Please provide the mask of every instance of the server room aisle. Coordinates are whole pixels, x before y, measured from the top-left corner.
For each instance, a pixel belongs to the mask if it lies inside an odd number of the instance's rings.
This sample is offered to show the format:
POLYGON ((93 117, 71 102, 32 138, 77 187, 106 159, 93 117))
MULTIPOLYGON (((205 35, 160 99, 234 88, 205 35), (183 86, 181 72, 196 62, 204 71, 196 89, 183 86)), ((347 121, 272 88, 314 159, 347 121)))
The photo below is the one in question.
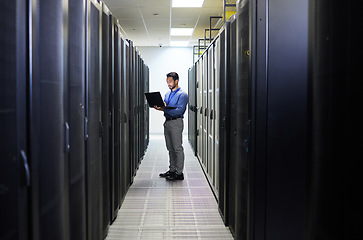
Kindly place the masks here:
POLYGON ((106 240, 121 239, 159 239, 233 239, 229 230, 223 223, 218 211, 217 203, 204 175, 197 159, 194 155, 185 136, 183 140, 185 153, 185 161, 184 180, 171 182, 159 177, 159 173, 164 172, 168 169, 168 155, 164 141, 163 136, 155 136, 151 135, 148 149, 138 171, 133 183, 128 192, 123 203, 116 220, 110 227, 106 240))

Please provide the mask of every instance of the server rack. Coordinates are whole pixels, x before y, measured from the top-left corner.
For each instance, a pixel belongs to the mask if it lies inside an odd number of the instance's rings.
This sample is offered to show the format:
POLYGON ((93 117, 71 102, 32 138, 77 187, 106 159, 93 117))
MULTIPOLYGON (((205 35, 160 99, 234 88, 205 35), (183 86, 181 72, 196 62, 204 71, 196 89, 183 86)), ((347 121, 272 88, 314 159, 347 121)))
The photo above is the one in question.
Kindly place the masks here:
POLYGON ((360 85, 361 79, 361 58, 363 51, 361 43, 362 32, 357 30, 363 28, 363 23, 359 19, 359 8, 356 2, 322 1, 309 1, 309 11, 310 15, 309 24, 309 94, 310 104, 308 109, 311 126, 309 133, 309 155, 307 167, 308 176, 307 213, 307 225, 305 235, 306 239, 320 239, 324 238, 337 239, 358 239, 360 226, 362 222, 359 211, 362 199, 357 194, 357 189, 360 189, 361 178, 360 169, 356 167, 361 156, 362 143, 360 139, 363 133, 362 124, 362 117, 360 113, 362 92, 360 85), (335 218, 329 213, 334 213, 335 218))
POLYGON ((130 145, 131 175, 131 184, 133 181, 133 179, 136 173, 136 156, 135 149, 137 146, 135 142, 135 128, 136 130, 135 123, 135 94, 136 96, 135 87, 135 53, 132 41, 129 41, 129 51, 130 63, 129 68, 130 66, 129 85, 129 108, 130 116, 129 120, 130 132, 130 145))
POLYGON ((33 239, 48 238, 63 239, 69 237, 69 229, 67 224, 69 220, 68 207, 68 176, 69 130, 67 100, 68 95, 66 70, 64 66, 67 54, 66 50, 68 42, 63 26, 67 26, 67 8, 63 8, 63 5, 67 6, 69 2, 55 0, 47 1, 41 0, 32 3, 31 8, 31 58, 30 68, 31 74, 29 93, 30 97, 29 122, 30 131, 29 142, 31 151, 30 155, 30 169, 32 169, 31 182, 31 213, 32 235, 33 239))
POLYGON ((110 178, 112 177, 113 151, 113 133, 114 127, 112 119, 114 115, 113 110, 113 94, 112 62, 113 44, 110 44, 113 38, 112 35, 112 15, 108 8, 102 3, 102 17, 101 21, 102 43, 101 47, 102 55, 102 67, 101 90, 101 102, 102 120, 101 124, 102 146, 102 190, 103 198, 102 202, 103 208, 102 223, 103 233, 103 237, 107 236, 108 227, 110 223, 111 216, 110 215, 111 211, 110 210, 111 193, 110 178))
MULTIPOLYGON (((254 208, 263 212, 254 215, 254 231, 249 234, 260 235, 264 229, 266 236, 281 239, 301 239, 303 235, 304 217, 304 208, 307 148, 307 132, 308 128, 307 115, 308 93, 307 89, 308 83, 308 1, 282 1, 270 2, 268 9, 262 0, 257 7, 261 13, 259 17, 252 15, 252 31, 261 31, 268 21, 268 28, 261 32, 252 32, 252 43, 257 42, 253 50, 254 55, 262 53, 251 63, 256 75, 252 75, 252 83, 256 90, 252 91, 252 101, 257 101, 251 105, 254 116, 251 121, 255 133, 251 136, 255 149, 251 158, 255 165, 253 178, 255 182, 252 186, 256 195, 252 199, 255 204, 254 208), (283 226, 288 227, 288 231, 280 232, 283 226), (262 198, 266 201, 264 207, 260 205, 262 198), (262 217, 266 220, 262 224, 262 217), (280 216, 275 215, 277 210, 280 216), (258 21, 261 18, 265 20, 258 21)), ((256 6, 252 5, 251 14, 255 14, 256 6)))
POLYGON ((236 146, 238 150, 236 156, 236 164, 235 166, 237 170, 235 179, 236 183, 235 193, 237 202, 235 210, 236 214, 236 232, 235 237, 238 239, 246 239, 248 235, 248 220, 250 193, 250 153, 249 149, 250 133, 251 109, 251 62, 250 53, 251 43, 250 22, 251 18, 250 13, 250 1, 246 0, 237 2, 236 25, 236 51, 237 49, 236 60, 237 64, 236 69, 236 75, 237 79, 235 89, 237 98, 236 100, 238 105, 236 119, 236 146))
MULTIPOLYGON (((196 115, 197 121, 197 127, 196 125, 197 130, 196 134, 197 142, 197 148, 196 155, 200 160, 202 157, 202 131, 203 133, 202 124, 202 116, 203 112, 202 99, 202 71, 203 67, 201 59, 200 61, 196 62, 196 92, 197 90, 196 97, 196 105, 197 117, 196 115)), ((203 57, 204 56, 200 57, 203 58, 203 57)))
POLYGON ((228 51, 227 56, 230 56, 226 59, 227 63, 227 79, 229 80, 227 88, 228 89, 227 96, 227 121, 228 126, 227 131, 227 157, 226 155, 227 168, 226 173, 227 171, 228 183, 227 189, 228 194, 227 199, 228 202, 227 207, 227 223, 231 230, 232 234, 235 234, 235 221, 236 217, 235 212, 236 199, 235 194, 236 183, 235 179, 235 175, 237 172, 235 167, 236 161, 235 157, 239 149, 236 149, 236 143, 240 140, 236 138, 236 114, 237 104, 236 97, 237 92, 233 90, 236 88, 236 23, 235 14, 228 20, 230 21, 229 28, 227 25, 226 40, 228 42, 226 51, 228 51))
POLYGON ((204 168, 208 168, 208 144, 207 146, 208 140, 208 112, 209 110, 207 105, 208 101, 207 102, 208 92, 208 52, 205 52, 204 56, 202 59, 203 72, 202 85, 202 107, 203 111, 202 120, 202 159, 202 164, 206 167, 204 168))
POLYGON ((121 153, 121 163, 123 167, 121 167, 122 170, 121 177, 123 193, 121 198, 123 201, 123 196, 125 196, 127 190, 130 183, 129 179, 132 177, 130 177, 129 150, 129 129, 128 125, 129 113, 129 98, 128 94, 129 94, 127 81, 129 73, 128 58, 128 52, 129 54, 128 46, 128 42, 121 38, 121 110, 122 108, 121 117, 121 146, 122 144, 121 153))
POLYGON ((209 47, 206 51, 207 60, 206 71, 207 69, 206 94, 206 115, 205 113, 206 121, 206 153, 207 151, 206 160, 206 170, 210 179, 209 180, 214 189, 214 183, 213 185, 214 177, 214 163, 215 159, 214 152, 214 123, 213 119, 214 103, 214 91, 215 87, 214 68, 214 42, 212 42, 209 47))
POLYGON ((289 14, 280 7, 288 5, 286 1, 269 2, 268 6, 265 1, 251 2, 247 0, 237 1, 237 14, 231 17, 214 41, 208 47, 196 64, 198 80, 202 81, 202 88, 198 90, 200 96, 198 100, 203 109, 204 115, 198 123, 203 132, 199 142, 202 146, 197 147, 197 154, 212 188, 217 196, 222 217, 236 239, 263 239, 267 238, 296 239, 303 235, 302 228, 296 226, 303 226, 304 190, 305 185, 302 180, 305 176, 307 127, 306 109, 307 103, 307 24, 308 14, 306 1, 289 1, 288 9, 300 13, 289 20, 289 14), (214 114, 220 104, 220 125, 213 122, 214 114), (282 231, 282 221, 284 226, 289 226, 289 231, 282 231), (283 221, 277 219, 277 215, 285 217, 283 221), (289 192, 289 196, 284 196, 282 190, 289 192), (289 149, 282 150, 281 146, 287 145, 289 149), (218 146, 219 141, 217 131, 220 135, 221 144, 218 146), (296 55, 298 60, 292 58, 296 55), (279 39, 283 35, 285 39, 279 39), (220 155, 220 160, 216 159, 220 155))
POLYGON ((27 69, 28 59, 27 55, 28 51, 26 47, 28 38, 27 27, 28 20, 26 19, 28 7, 25 1, 19 0, 15 1, 1 1, 0 6, 0 32, 7 38, 1 38, 0 51, 1 74, 0 81, 0 153, 0 196, 1 200, 0 213, 0 238, 21 239, 25 240, 30 238, 29 220, 31 209, 28 208, 30 183, 31 178, 29 156, 30 156, 29 141, 27 133, 28 125, 27 106, 29 102, 27 91, 28 83, 27 69))
POLYGON ((227 39, 226 37, 227 27, 231 23, 227 21, 220 31, 220 69, 219 75, 220 79, 219 90, 219 101, 217 101, 217 105, 219 105, 219 114, 220 118, 219 125, 219 146, 218 150, 219 162, 219 188, 218 207, 219 211, 224 223, 227 223, 227 193, 228 181, 227 166, 227 124, 227 108, 223 106, 227 106, 227 96, 228 92, 227 87, 227 70, 226 72, 227 64, 227 50, 227 39))
POLYGON ((113 118, 112 122, 114 123, 114 141, 113 150, 114 156, 111 168, 112 175, 111 180, 111 222, 116 218, 118 210, 121 205, 121 199, 125 191, 121 175, 124 170, 122 154, 122 136, 123 132, 122 125, 122 111, 123 111, 121 98, 122 94, 122 61, 124 61, 122 54, 121 38, 119 26, 117 21, 114 17, 113 20, 112 28, 113 34, 113 40, 114 49, 112 59, 113 59, 114 89, 114 96, 112 100, 114 104, 114 111, 113 118))
MULTIPOLYGON (((144 120, 143 118, 144 126, 144 133, 145 141, 144 148, 144 152, 146 152, 147 147, 149 143, 149 106, 147 102, 146 98, 143 97, 144 101, 144 108, 143 113, 144 111, 144 120)), ((145 64, 144 70, 144 74, 143 79, 144 77, 144 91, 142 94, 144 97, 144 93, 149 92, 149 67, 145 64)))
MULTIPOLYGON (((0 238, 23 239, 100 239, 106 236, 109 223, 115 219, 119 207, 131 183, 131 161, 129 151, 137 153, 139 158, 143 156, 148 140, 147 118, 141 107, 142 92, 148 87, 148 69, 141 57, 134 54, 137 62, 130 64, 131 59, 128 45, 120 36, 117 23, 102 2, 97 0, 55 0, 17 1, 0 3, 2 17, 0 27, 4 35, 1 36, 0 59, 2 67, 0 96, 2 100, 0 105, 1 129, 0 194, 4 208, 0 217, 1 225, 0 238), (130 149, 129 140, 130 112, 129 108, 130 66, 139 71, 137 80, 133 79, 133 84, 140 84, 133 103, 137 103, 133 119, 138 118, 137 132, 132 137, 138 142, 130 149)), ((140 160, 135 158, 134 165, 140 160)))
POLYGON ((101 46, 102 42, 100 25, 102 20, 102 5, 97 1, 89 0, 87 3, 87 24, 88 28, 87 35, 87 60, 86 99, 86 118, 88 121, 86 129, 87 129, 86 161, 87 181, 86 191, 87 193, 87 239, 101 239, 103 235, 102 206, 102 157, 102 149, 101 100, 101 76, 102 72, 101 57, 102 57, 101 46))
POLYGON ((197 132, 196 125, 196 113, 197 115, 196 106, 196 75, 195 77, 196 70, 195 72, 196 65, 194 64, 188 71, 188 91, 189 95, 188 112, 188 122, 189 120, 188 129, 188 140, 192 148, 195 155, 197 151, 196 146, 196 137, 197 139, 196 132, 197 132))
POLYGON ((87 235, 86 230, 86 192, 85 188, 86 184, 85 161, 85 138, 84 134, 85 124, 85 71, 85 8, 86 2, 83 0, 69 1, 68 12, 69 10, 68 39, 68 61, 67 65, 68 71, 68 83, 69 99, 68 104, 69 114, 69 143, 70 147, 69 156, 69 209, 70 229, 69 231, 70 239, 86 239, 87 235))
POLYGON ((133 168, 132 157, 132 147, 133 145, 131 141, 131 133, 132 135, 131 126, 131 100, 130 81, 132 72, 131 71, 131 60, 132 58, 131 45, 129 41, 125 41, 125 56, 126 62, 125 67, 126 77, 123 84, 124 102, 126 103, 125 108, 125 124, 124 124, 126 128, 125 135, 126 133, 125 140, 125 146, 127 147, 126 154, 126 158, 130 160, 126 161, 127 177, 127 181, 126 179, 127 185, 128 185, 132 184, 133 180, 133 173, 132 166, 133 168))

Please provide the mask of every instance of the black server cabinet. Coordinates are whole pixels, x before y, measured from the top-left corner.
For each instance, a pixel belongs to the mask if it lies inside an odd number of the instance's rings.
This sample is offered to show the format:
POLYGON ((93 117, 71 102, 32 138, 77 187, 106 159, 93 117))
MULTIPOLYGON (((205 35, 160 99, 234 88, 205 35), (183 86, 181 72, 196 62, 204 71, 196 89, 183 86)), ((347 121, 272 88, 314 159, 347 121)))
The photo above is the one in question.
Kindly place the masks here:
POLYGON ((141 126, 141 116, 142 118, 141 109, 140 93, 142 90, 142 61, 138 53, 137 54, 137 91, 136 95, 137 99, 137 106, 136 110, 137 114, 137 135, 138 149, 137 153, 138 155, 137 159, 138 163, 138 167, 140 164, 142 153, 143 142, 142 139, 142 131, 143 133, 141 126))
POLYGON ((145 150, 145 153, 149 143, 149 107, 146 98, 144 97, 144 93, 147 92, 149 92, 149 69, 147 65, 145 65, 144 68, 144 90, 140 97, 142 97, 143 101, 143 107, 144 117, 143 121, 144 131, 144 139, 145 137, 144 144, 144 152, 145 150))
POLYGON ((129 45, 129 76, 128 80, 129 94, 129 129, 130 127, 129 133, 129 137, 130 161, 130 170, 131 176, 130 183, 132 183, 135 175, 135 152, 134 150, 135 146, 134 137, 135 129, 134 131, 135 126, 134 111, 134 99, 135 95, 134 90, 134 84, 135 86, 134 79, 134 49, 132 41, 128 41, 129 45))
POLYGON ((220 108, 219 137, 220 135, 219 142, 219 180, 219 187, 218 208, 222 218, 225 224, 227 223, 227 214, 228 216, 227 207, 228 202, 227 193, 228 187, 227 160, 228 162, 227 155, 228 148, 227 141, 227 108, 224 106, 227 106, 227 98, 228 94, 227 85, 228 87, 227 80, 227 57, 229 57, 226 50, 227 48, 227 44, 229 41, 229 37, 227 40, 227 28, 229 29, 230 22, 226 22, 223 28, 220 32, 220 74, 220 99, 219 104, 220 108))
POLYGON ((236 215, 236 220, 235 239, 247 239, 248 235, 248 219, 250 199, 250 153, 249 149, 251 109, 250 97, 251 93, 251 89, 250 42, 251 35, 250 32, 250 4, 249 0, 244 0, 242 1, 237 1, 236 26, 236 53, 236 75, 237 79, 235 88, 238 108, 236 108, 236 141, 235 146, 237 149, 235 166, 236 170, 235 177, 236 186, 235 190, 236 202, 236 207, 235 211, 236 215))
POLYGON ((308 186, 307 221, 305 239, 359 239, 362 222, 360 211, 362 198, 356 191, 361 188, 361 170, 357 166, 361 158, 361 150, 363 146, 361 139, 363 129, 361 112, 362 94, 361 82, 362 76, 361 72, 363 48, 361 44, 363 24, 360 18, 360 9, 357 2, 351 1, 344 2, 338 1, 321 1, 311 0, 310 5, 309 38, 309 48, 310 52, 309 65, 310 114, 309 119, 311 123, 309 147, 311 156, 309 156, 308 171, 309 182, 308 186))
POLYGON ((121 90, 121 52, 121 40, 117 20, 113 17, 113 42, 114 48, 113 55, 114 63, 113 61, 114 83, 114 95, 113 99, 114 103, 114 112, 113 116, 114 130, 114 143, 113 148, 114 158, 111 169, 112 173, 111 180, 111 221, 115 220, 119 208, 121 203, 121 195, 124 191, 122 185, 120 181, 121 173, 121 159, 121 137, 122 121, 121 123, 122 115, 121 90))
POLYGON ((87 44, 86 67, 86 123, 87 121, 86 132, 87 139, 86 148, 86 168, 87 180, 86 184, 87 200, 87 239, 102 239, 103 235, 102 228, 102 195, 102 141, 101 110, 101 38, 101 29, 100 27, 102 15, 102 7, 97 1, 89 0, 87 3, 87 36, 86 40, 87 44))
POLYGON ((85 138, 84 134, 85 102, 85 0, 69 1, 68 47, 68 61, 67 65, 68 69, 68 100, 69 138, 70 149, 69 154, 69 215, 70 239, 86 239, 86 198, 85 183, 86 179, 85 166, 85 138))
POLYGON ((137 125, 136 112, 137 96, 136 91, 137 87, 136 76, 136 64, 137 58, 135 48, 132 41, 129 41, 130 47, 130 66, 129 89, 129 106, 130 116, 129 120, 130 134, 129 133, 130 141, 130 150, 131 172, 131 182, 132 184, 137 168, 138 164, 137 157, 137 146, 138 148, 137 139, 137 125))
POLYGON ((67 11, 64 7, 69 1, 49 0, 32 1, 31 8, 31 60, 30 100, 29 118, 30 132, 29 142, 31 151, 30 155, 31 183, 31 226, 33 239, 64 239, 69 238, 67 225, 68 221, 68 167, 66 157, 69 151, 69 125, 66 121, 67 104, 65 99, 68 94, 66 87, 66 55, 67 39, 64 31, 67 27, 67 11))
POLYGON ((111 67, 112 67, 112 46, 109 41, 112 41, 112 31, 110 31, 112 26, 112 15, 104 4, 102 6, 102 22, 101 26, 102 38, 101 50, 102 52, 102 69, 101 92, 102 130, 102 176, 103 214, 102 218, 103 226, 103 237, 107 236, 108 227, 110 223, 110 216, 111 210, 110 201, 111 193, 110 189, 111 185, 110 178, 112 176, 112 172, 110 171, 113 159, 113 153, 112 149, 113 143, 113 124, 112 120, 113 114, 112 106, 113 102, 112 95, 113 97, 113 83, 111 67))
POLYGON ((138 168, 139 168, 140 160, 140 114, 139 109, 140 103, 139 98, 140 84, 140 76, 139 72, 140 66, 140 59, 135 46, 134 50, 135 62, 135 68, 134 73, 135 71, 134 85, 135 89, 134 90, 135 95, 134 96, 134 102, 135 100, 134 107, 134 117, 135 121, 134 130, 135 130, 134 135, 135 149, 134 147, 135 155, 135 176, 138 168))
POLYGON ((126 171, 125 169, 126 175, 126 185, 127 189, 131 184, 133 179, 133 174, 132 167, 133 165, 131 161, 132 157, 131 126, 131 94, 130 90, 131 68, 131 61, 132 57, 131 50, 131 44, 129 41, 125 41, 125 62, 124 66, 126 75, 123 81, 123 99, 125 103, 124 118, 125 123, 123 124, 126 128, 125 134, 123 142, 126 150, 124 158, 125 156, 126 171))
POLYGON ((226 32, 226 41, 228 41, 226 48, 227 55, 226 62, 227 60, 226 69, 227 73, 226 77, 228 86, 227 87, 227 111, 226 115, 227 127, 227 145, 228 147, 226 155, 226 160, 227 186, 228 190, 226 215, 227 215, 226 223, 230 228, 232 233, 235 233, 236 203, 235 189, 236 183, 236 175, 237 173, 235 167, 236 161, 240 160, 237 158, 239 149, 238 148, 238 140, 236 134, 237 134, 236 109, 238 108, 237 104, 238 92, 233 90, 237 89, 236 88, 236 20, 234 14, 229 20, 230 23, 227 25, 226 32))
POLYGON ((28 188, 30 184, 29 151, 27 144, 28 139, 27 134, 27 107, 28 103, 27 94, 28 81, 27 70, 27 50, 26 45, 27 37, 27 5, 25 1, 18 0, 16 1, 1 1, 0 6, 0 30, 1 34, 0 55, 1 72, 0 77, 0 169, 0 199, 1 203, 0 208, 0 239, 19 239, 23 240, 30 239, 29 232, 28 188))
POLYGON ((196 130, 197 132, 196 125, 196 68, 194 64, 188 71, 188 80, 189 78, 188 85, 189 100, 188 107, 188 139, 191 146, 195 154, 196 154, 196 130))
MULTIPOLYGON (((276 1, 251 1, 251 44, 252 68, 252 103, 250 152, 252 165, 251 170, 251 186, 254 194, 251 198, 253 205, 250 211, 254 215, 250 217, 249 235, 251 239, 303 239, 305 184, 307 149, 307 102, 308 70, 307 66, 308 58, 308 1, 294 1, 280 0, 276 1)), ((236 41, 243 41, 243 38, 236 41)))
POLYGON ((128 42, 121 38, 120 37, 121 45, 121 57, 120 61, 121 69, 121 113, 121 141, 120 139, 121 145, 121 173, 120 182, 122 191, 121 196, 121 201, 123 201, 130 183, 130 174, 129 139, 129 127, 128 123, 129 113, 129 90, 127 81, 129 74, 129 68, 128 61, 129 57, 128 42))
POLYGON ((291 1, 285 0, 280 0, 269 3, 268 21, 269 25, 268 36, 268 67, 266 72, 268 84, 267 93, 267 143, 266 150, 267 154, 266 165, 267 169, 266 180, 268 184, 266 190, 266 230, 267 236, 283 240, 294 239, 302 239, 304 222, 305 174, 307 139, 307 75, 308 39, 308 1, 295 0, 291 1))

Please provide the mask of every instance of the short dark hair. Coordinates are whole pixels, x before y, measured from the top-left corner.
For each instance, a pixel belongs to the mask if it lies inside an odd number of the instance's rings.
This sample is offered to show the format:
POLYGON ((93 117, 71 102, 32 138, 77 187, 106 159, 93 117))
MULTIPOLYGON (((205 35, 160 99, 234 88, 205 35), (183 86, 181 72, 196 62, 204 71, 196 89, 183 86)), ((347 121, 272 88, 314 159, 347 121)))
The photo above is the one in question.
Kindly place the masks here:
POLYGON ((175 72, 171 72, 167 74, 167 77, 172 77, 174 81, 177 80, 179 80, 179 77, 177 73, 175 72))

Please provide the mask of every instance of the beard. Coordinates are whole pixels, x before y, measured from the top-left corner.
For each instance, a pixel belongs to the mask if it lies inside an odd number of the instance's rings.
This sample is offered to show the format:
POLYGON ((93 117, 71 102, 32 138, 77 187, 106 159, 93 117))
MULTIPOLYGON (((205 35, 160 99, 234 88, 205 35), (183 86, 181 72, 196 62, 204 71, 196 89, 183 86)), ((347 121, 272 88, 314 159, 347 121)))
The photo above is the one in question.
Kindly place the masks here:
POLYGON ((173 90, 176 86, 176 84, 174 84, 168 87, 170 88, 168 89, 173 90))

